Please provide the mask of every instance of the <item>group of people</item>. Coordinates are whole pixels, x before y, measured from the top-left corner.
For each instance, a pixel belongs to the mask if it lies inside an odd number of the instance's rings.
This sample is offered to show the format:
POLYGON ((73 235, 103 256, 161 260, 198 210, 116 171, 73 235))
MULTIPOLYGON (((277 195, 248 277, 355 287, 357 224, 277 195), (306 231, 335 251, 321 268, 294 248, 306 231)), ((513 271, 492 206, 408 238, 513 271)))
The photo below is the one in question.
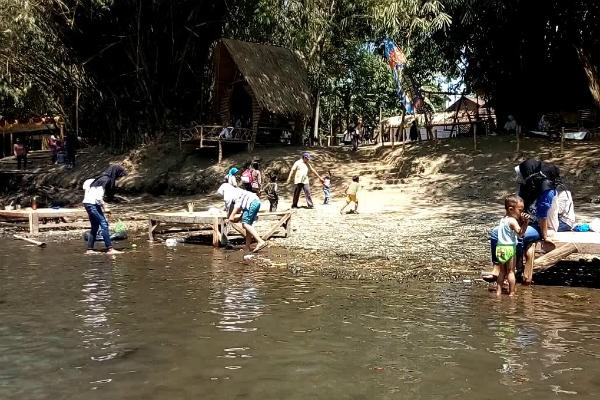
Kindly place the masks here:
POLYGON ((540 241, 552 242, 553 232, 569 231, 575 226, 575 211, 571 193, 561 180, 559 168, 553 164, 537 160, 529 159, 524 161, 515 167, 516 180, 519 186, 518 194, 509 195, 505 200, 505 207, 506 213, 497 227, 493 229, 490 235, 491 254, 494 267, 491 273, 485 273, 484 279, 497 282, 497 294, 501 293, 505 278, 509 284, 509 294, 514 296, 516 279, 523 266, 523 256, 525 256, 525 264, 532 263, 534 255, 534 243, 540 241))
MULTIPOLYGON (((261 204, 259 196, 264 193, 269 201, 270 211, 277 211, 279 193, 276 174, 270 174, 270 182, 263 184, 259 161, 255 159, 246 163, 238 181, 239 168, 231 167, 217 191, 223 198, 225 211, 230 222, 241 222, 246 234, 246 247, 250 251, 252 242, 256 240, 256 245, 252 251, 257 252, 267 246, 267 242, 263 240, 252 225, 256 221, 261 204)), ((108 254, 120 253, 112 247, 108 221, 106 217, 107 208, 105 198, 110 198, 114 195, 114 191, 117 180, 127 175, 124 168, 115 164, 106 169, 100 176, 88 179, 83 184, 84 195, 83 204, 87 212, 91 226, 91 231, 88 237, 87 246, 87 253, 93 254, 96 236, 100 230, 108 254)), ((292 203, 292 208, 298 208, 299 194, 304 191, 308 208, 314 207, 310 189, 309 172, 315 174, 323 185, 324 204, 330 204, 330 192, 331 178, 329 173, 322 176, 310 165, 310 156, 309 152, 304 152, 299 160, 294 163, 287 178, 287 184, 294 180, 294 191, 292 203)), ((345 187, 346 202, 340 210, 340 215, 350 203, 354 203, 354 209, 348 213, 358 213, 358 206, 359 176, 354 176, 351 183, 345 187)))
POLYGON ((59 164, 64 163, 67 169, 75 167, 76 151, 77 153, 78 143, 77 138, 73 134, 67 133, 62 141, 54 135, 51 135, 48 141, 48 145, 51 152, 51 160, 52 164, 59 164), (64 155, 64 158, 59 156, 64 155))
POLYGON ((356 151, 359 145, 362 141, 369 142, 371 138, 363 132, 362 121, 359 119, 355 124, 353 123, 348 124, 347 129, 343 132, 342 140, 345 145, 351 145, 353 151, 356 151))
MULTIPOLYGON (((62 140, 53 135, 48 138, 48 144, 51 154, 51 160, 52 164, 64 163, 68 169, 73 168, 75 165, 76 154, 78 146, 78 140, 74 135, 69 133, 62 140), (65 155, 64 159, 59 159, 60 153, 65 155)), ((13 154, 17 162, 17 169, 26 169, 28 161, 28 148, 21 138, 16 138, 13 147, 13 154)))
MULTIPOLYGON (((253 225, 261 205, 259 195, 264 194, 269 202, 269 209, 272 213, 277 210, 279 198, 279 190, 276 174, 270 174, 268 183, 263 183, 258 161, 255 160, 246 164, 238 182, 237 176, 240 172, 238 168, 232 167, 225 176, 223 182, 216 192, 223 197, 225 210, 230 221, 235 222, 241 221, 243 227, 246 232, 246 246, 249 251, 254 239, 257 243, 252 251, 256 252, 264 248, 268 244, 260 238, 253 225)), ((314 203, 311 195, 309 173, 313 173, 321 181, 324 197, 323 204, 330 204, 330 194, 331 178, 329 173, 322 176, 314 169, 310 162, 310 155, 307 151, 291 167, 286 183, 294 182, 294 189, 291 208, 297 210, 300 194, 304 193, 308 209, 314 208, 314 203)), ((350 184, 345 188, 346 202, 340 211, 340 214, 353 201, 354 209, 349 213, 358 213, 358 204, 357 193, 359 189, 359 177, 355 176, 350 184)))

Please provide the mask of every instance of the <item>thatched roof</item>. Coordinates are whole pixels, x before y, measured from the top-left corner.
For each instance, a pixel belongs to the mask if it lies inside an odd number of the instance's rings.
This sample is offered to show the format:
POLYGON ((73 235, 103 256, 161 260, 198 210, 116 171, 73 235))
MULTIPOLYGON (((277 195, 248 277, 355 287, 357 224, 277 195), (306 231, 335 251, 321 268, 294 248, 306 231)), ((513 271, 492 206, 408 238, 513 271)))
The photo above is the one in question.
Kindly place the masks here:
MULTIPOLYGON (((312 110, 311 104, 312 98, 308 82, 306 70, 300 58, 290 50, 282 47, 245 42, 229 39, 222 39, 217 46, 217 68, 225 68, 224 63, 231 59, 251 89, 256 100, 263 110, 282 115, 310 115, 312 110), (224 50, 228 57, 223 54, 224 50)), ((221 74, 220 80, 226 79, 225 74, 221 74)))
POLYGON ((455 102, 448 107, 445 111, 448 112, 455 112, 460 106, 460 110, 465 111, 471 112, 475 112, 479 109, 485 106, 485 100, 464 95, 455 102))

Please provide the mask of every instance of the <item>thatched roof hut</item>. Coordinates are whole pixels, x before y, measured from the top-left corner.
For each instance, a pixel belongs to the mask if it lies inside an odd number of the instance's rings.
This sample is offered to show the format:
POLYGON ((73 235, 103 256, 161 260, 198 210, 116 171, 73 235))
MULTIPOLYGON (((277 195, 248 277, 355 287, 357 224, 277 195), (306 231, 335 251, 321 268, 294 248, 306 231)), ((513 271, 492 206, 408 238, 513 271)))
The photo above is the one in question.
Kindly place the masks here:
POLYGON ((475 113, 483 107, 485 107, 485 102, 483 99, 470 97, 471 96, 462 95, 459 99, 449 106, 445 111, 448 112, 455 112, 459 110, 464 112, 475 113))
POLYGON ((305 68, 301 59, 292 51, 283 47, 245 42, 229 39, 223 39, 217 44, 214 55, 215 80, 214 85, 214 104, 223 124, 233 124, 238 120, 256 132, 262 115, 266 113, 291 119, 309 116, 312 111, 312 98, 305 68))

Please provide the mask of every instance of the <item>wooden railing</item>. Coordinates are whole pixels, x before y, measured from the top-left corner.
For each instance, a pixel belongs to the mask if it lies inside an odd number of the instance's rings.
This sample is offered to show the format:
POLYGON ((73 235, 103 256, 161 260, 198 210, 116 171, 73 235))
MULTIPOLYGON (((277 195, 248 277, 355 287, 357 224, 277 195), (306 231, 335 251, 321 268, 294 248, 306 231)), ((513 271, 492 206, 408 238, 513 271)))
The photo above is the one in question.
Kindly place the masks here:
POLYGON ((242 142, 247 143, 253 140, 252 130, 245 128, 237 128, 229 126, 229 127, 221 125, 194 125, 189 128, 185 128, 180 131, 180 143, 185 142, 189 142, 200 141, 200 147, 204 147, 204 142, 242 142))
POLYGON ((179 133, 179 145, 181 149, 183 142, 199 142, 199 148, 204 148, 206 143, 217 143, 219 151, 219 164, 222 159, 222 143, 248 143, 250 151, 254 136, 252 130, 247 128, 237 128, 229 126, 217 125, 199 125, 194 123, 188 128, 181 129, 179 133))

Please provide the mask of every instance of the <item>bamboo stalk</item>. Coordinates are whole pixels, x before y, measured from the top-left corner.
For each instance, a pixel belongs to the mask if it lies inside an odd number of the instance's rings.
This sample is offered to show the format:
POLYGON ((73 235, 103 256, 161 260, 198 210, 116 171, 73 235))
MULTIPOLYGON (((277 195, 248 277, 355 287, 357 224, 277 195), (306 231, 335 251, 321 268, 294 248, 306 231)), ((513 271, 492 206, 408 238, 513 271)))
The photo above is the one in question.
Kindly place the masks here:
POLYGON ((46 243, 44 242, 39 241, 22 236, 15 234, 12 236, 16 239, 23 240, 27 242, 31 243, 43 248, 44 247, 46 247, 46 243))

